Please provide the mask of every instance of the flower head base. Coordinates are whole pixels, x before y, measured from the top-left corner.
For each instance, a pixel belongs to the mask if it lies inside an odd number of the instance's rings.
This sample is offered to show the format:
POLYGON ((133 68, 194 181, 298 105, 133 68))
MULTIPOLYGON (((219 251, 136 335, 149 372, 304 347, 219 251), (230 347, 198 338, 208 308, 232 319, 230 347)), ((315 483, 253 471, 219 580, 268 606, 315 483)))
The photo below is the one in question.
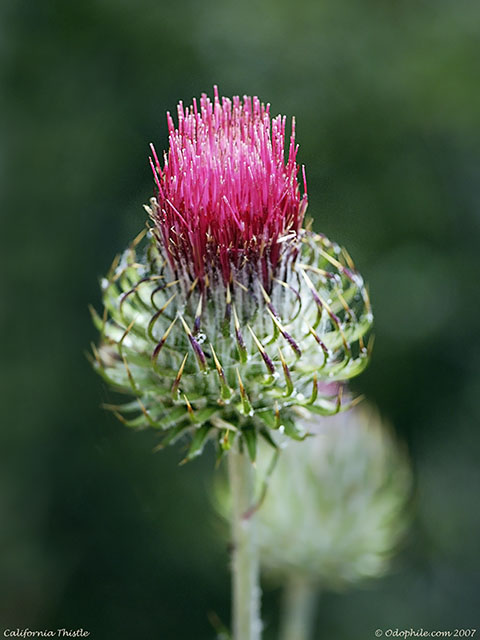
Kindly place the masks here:
POLYGON ((256 98, 219 98, 216 88, 214 103, 204 94, 189 110, 178 104, 178 128, 168 113, 170 148, 162 167, 154 148, 151 162, 157 188, 157 199, 152 199, 149 211, 154 223, 154 233, 174 272, 191 283, 197 278, 201 289, 221 277, 225 284, 231 283, 246 270, 260 278, 267 289, 279 262, 283 239, 299 232, 307 204, 306 195, 301 197, 297 181, 296 146, 293 120, 287 163, 284 158, 286 118, 278 116, 271 121, 269 110, 256 98))
POLYGON ((216 94, 213 105, 206 97, 186 111, 180 106, 177 130, 169 118, 170 148, 162 169, 156 155, 154 165, 158 194, 147 209, 154 224, 143 247, 137 240, 114 264, 103 284, 104 316, 93 315, 101 336, 100 347, 94 349, 97 370, 119 391, 134 394, 135 401, 113 409, 129 426, 155 426, 163 432, 165 444, 188 432, 193 436, 187 459, 199 453, 208 438, 215 438, 220 453, 229 449, 238 435, 254 459, 258 434, 269 440, 269 429, 280 429, 298 440, 306 436, 304 430, 296 426, 296 416, 306 410, 326 415, 341 410, 341 390, 334 396, 323 393, 322 381, 345 381, 365 368, 369 353, 363 338, 373 321, 367 291, 347 252, 323 237, 300 228, 307 203, 297 184, 296 148, 292 134, 287 163, 283 159, 285 120, 279 117, 270 122, 269 111, 255 99, 220 100, 216 94))

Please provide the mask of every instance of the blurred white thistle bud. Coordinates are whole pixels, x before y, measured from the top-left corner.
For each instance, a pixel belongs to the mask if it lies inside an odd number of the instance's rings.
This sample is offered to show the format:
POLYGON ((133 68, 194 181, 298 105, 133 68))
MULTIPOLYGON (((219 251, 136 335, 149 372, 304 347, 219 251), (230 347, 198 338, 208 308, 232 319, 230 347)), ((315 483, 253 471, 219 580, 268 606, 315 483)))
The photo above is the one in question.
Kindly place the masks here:
MULTIPOLYGON (((406 528, 406 504, 411 490, 411 470, 404 450, 396 441, 389 426, 384 423, 373 407, 363 404, 334 417, 310 419, 304 422, 304 428, 315 434, 306 443, 288 442, 279 457, 278 463, 271 476, 264 503, 259 511, 259 538, 262 565, 266 573, 281 580, 291 574, 299 574, 319 583, 323 589, 339 589, 362 579, 380 576, 387 570, 391 556, 406 528)), ((263 465, 269 456, 261 456, 263 465)))
MULTIPOLYGON (((390 427, 372 406, 363 404, 330 418, 310 417, 302 419, 301 428, 313 435, 303 442, 297 442, 285 437, 278 443, 277 462, 267 445, 260 449, 257 461, 258 495, 265 499, 252 507, 251 512, 258 508, 257 531, 261 565, 265 576, 273 582, 285 586, 280 640, 306 640, 311 638, 318 590, 341 590, 362 580, 381 576, 385 573, 409 522, 408 507, 412 484, 412 475, 406 451, 396 440, 390 427)), ((228 497, 225 484, 217 483, 217 507, 222 514, 228 514, 228 497)))

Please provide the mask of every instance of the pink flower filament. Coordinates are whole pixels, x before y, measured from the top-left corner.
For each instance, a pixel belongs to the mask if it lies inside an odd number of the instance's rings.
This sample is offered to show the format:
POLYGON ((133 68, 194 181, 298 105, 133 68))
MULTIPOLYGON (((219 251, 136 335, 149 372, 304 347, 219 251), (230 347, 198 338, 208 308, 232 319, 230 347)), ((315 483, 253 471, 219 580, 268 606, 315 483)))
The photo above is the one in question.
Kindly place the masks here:
POLYGON ((307 203, 305 173, 303 169, 304 196, 301 195, 297 177, 299 168, 296 162, 298 146, 295 142, 295 123, 293 119, 287 158, 285 160, 285 115, 270 119, 269 105, 265 106, 255 97, 219 98, 216 86, 213 103, 205 94, 189 108, 178 105, 178 127, 168 113, 169 148, 162 167, 153 147, 151 163, 157 188, 157 206, 153 212, 157 239, 161 242, 173 269, 205 284, 206 277, 221 272, 225 283, 231 281, 233 273, 248 263, 261 271, 264 280, 273 274, 281 254, 281 245, 287 235, 293 238, 300 230, 307 203))

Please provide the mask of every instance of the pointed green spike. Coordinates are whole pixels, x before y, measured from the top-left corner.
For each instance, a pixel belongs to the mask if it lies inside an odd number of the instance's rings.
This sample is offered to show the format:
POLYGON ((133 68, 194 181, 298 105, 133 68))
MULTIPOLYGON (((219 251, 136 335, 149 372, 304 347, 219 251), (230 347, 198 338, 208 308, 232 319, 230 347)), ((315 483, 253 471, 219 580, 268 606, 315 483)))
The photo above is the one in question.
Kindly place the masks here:
POLYGON ((211 352, 214 359, 215 365, 219 379, 220 383, 221 392, 221 396, 222 400, 229 400, 233 393, 232 389, 228 386, 225 375, 224 371, 217 357, 216 353, 212 344, 210 343, 211 352))
POLYGON ((257 438, 256 431, 254 427, 249 427, 241 431, 242 435, 245 441, 248 453, 250 458, 253 463, 256 459, 257 449, 257 438))
POLYGON ((247 362, 248 356, 243 336, 240 330, 240 325, 236 310, 235 305, 233 305, 234 323, 236 342, 238 352, 241 364, 245 364, 247 362))
POLYGON ((308 405, 312 405, 315 401, 317 399, 318 393, 318 382, 317 375, 315 372, 313 378, 313 383, 312 394, 308 402, 307 403, 308 405))
POLYGON ((284 394, 287 397, 292 394, 294 389, 291 377, 290 371, 284 357, 280 347, 278 349, 281 362, 287 388, 284 394))
POLYGON ((262 409, 256 411, 256 415, 262 420, 269 429, 276 429, 277 427, 275 415, 271 408, 266 408, 262 409))
POLYGON ((208 438, 210 432, 212 428, 211 425, 203 425, 196 430, 186 456, 180 463, 180 465, 184 464, 189 461, 201 454, 208 438))
POLYGON ((171 394, 173 399, 177 401, 179 394, 179 387, 181 379, 188 356, 188 351, 184 357, 177 373, 176 377, 172 386, 171 394))
POLYGON ((276 442, 275 442, 270 434, 269 430, 264 427, 262 427, 259 431, 259 433, 264 439, 267 443, 275 449, 278 449, 278 446, 276 442))
POLYGON ((180 424, 175 427, 168 430, 167 434, 162 440, 154 449, 155 452, 160 450, 173 443, 190 428, 192 427, 188 424, 180 424))
POLYGON ((241 405, 242 411, 244 415, 252 415, 253 409, 242 381, 238 368, 236 368, 237 377, 238 381, 240 394, 241 398, 241 405))

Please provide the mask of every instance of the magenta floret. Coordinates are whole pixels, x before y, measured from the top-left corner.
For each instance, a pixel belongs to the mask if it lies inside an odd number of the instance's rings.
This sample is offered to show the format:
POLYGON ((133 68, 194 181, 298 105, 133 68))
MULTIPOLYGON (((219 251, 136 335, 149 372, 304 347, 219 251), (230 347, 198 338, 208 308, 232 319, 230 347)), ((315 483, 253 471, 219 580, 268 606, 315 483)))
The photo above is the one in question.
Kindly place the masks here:
POLYGON ((197 278, 201 286, 214 274, 220 273, 225 283, 231 282, 233 270, 241 269, 245 263, 255 264, 264 280, 274 272, 281 254, 281 245, 287 236, 295 237, 301 227, 307 203, 305 171, 303 175, 304 192, 302 196, 297 178, 299 170, 296 160, 298 146, 295 142, 295 123, 293 118, 287 156, 285 152, 286 118, 280 115, 271 119, 269 106, 261 103, 257 97, 220 98, 215 86, 213 102, 203 93, 199 106, 194 98, 192 106, 185 109, 181 101, 178 106, 178 124, 176 128, 171 115, 167 115, 169 131, 169 149, 162 166, 153 146, 151 163, 157 188, 156 202, 153 212, 155 234, 174 271, 193 280, 197 278))

